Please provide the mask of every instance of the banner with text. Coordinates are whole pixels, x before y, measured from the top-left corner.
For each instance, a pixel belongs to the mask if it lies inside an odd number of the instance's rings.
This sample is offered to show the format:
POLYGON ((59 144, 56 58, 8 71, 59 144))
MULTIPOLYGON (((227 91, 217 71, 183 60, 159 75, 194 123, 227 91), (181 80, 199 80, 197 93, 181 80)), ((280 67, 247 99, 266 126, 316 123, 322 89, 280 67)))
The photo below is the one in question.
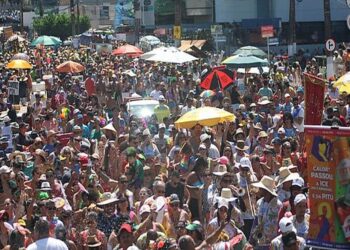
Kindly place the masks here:
POLYGON ((324 102, 324 98, 325 84, 324 80, 313 75, 308 74, 304 73, 304 79, 305 101, 305 125, 320 125, 322 121, 322 114, 324 102))
POLYGON ((305 130, 307 157, 308 180, 310 205, 310 217, 309 234, 307 240, 307 245, 325 249, 350 249, 350 129, 331 129, 330 127, 312 126, 306 126, 305 130))

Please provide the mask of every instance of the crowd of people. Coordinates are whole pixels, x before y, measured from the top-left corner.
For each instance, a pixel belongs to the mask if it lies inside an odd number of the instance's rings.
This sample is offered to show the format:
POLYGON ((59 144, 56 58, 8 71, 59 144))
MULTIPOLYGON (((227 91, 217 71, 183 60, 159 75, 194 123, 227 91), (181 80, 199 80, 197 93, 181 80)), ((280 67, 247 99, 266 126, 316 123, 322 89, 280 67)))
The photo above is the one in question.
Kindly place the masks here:
MULTIPOLYGON (((74 51, 69 48, 22 48, 33 65, 33 70, 10 70, 5 67, 15 53, 7 51, 0 55, 0 88, 1 133, 0 144, 1 165, 0 170, 0 249, 154 249, 158 250, 169 249, 193 250, 198 249, 305 249, 309 226, 309 213, 307 187, 306 158, 304 151, 304 107, 303 70, 318 76, 319 70, 316 60, 310 59, 303 69, 297 61, 277 60, 271 64, 270 72, 261 74, 238 74, 231 88, 204 97, 199 86, 202 73, 214 66, 202 60, 180 65, 156 63, 134 58, 102 55, 83 49, 74 51), (174 124, 179 117, 201 106, 219 107, 235 114, 235 120, 208 128, 199 124, 190 129, 177 129, 174 124), (125 103, 125 93, 133 94, 159 102, 150 117, 142 117, 132 114, 125 103), (57 73, 56 65, 73 58, 86 67, 82 75, 57 73), (19 81, 19 105, 8 94, 8 82, 19 81), (32 94, 34 83, 44 81, 49 74, 52 81, 47 80, 45 94, 32 94)), ((324 122, 347 127, 350 117, 350 96, 346 93, 338 93, 330 79, 325 101, 324 122)), ((349 62, 345 60, 343 64, 345 70, 349 62)))

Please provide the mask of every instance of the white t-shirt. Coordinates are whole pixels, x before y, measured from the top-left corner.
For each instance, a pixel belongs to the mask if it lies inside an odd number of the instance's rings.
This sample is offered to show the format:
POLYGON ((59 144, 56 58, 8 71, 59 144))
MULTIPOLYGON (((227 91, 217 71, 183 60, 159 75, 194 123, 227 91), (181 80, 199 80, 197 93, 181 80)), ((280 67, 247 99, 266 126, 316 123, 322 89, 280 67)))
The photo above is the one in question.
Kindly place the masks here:
MULTIPOLYGON (((301 124, 297 124, 294 120, 294 124, 293 125, 297 128, 299 132, 304 132, 304 113, 304 109, 299 106, 300 108, 299 112, 296 111, 294 112, 298 112, 297 113, 296 117, 300 117, 303 118, 303 120, 301 124)), ((291 112, 293 115, 294 111, 294 107, 293 106, 291 112)))
POLYGON ((157 90, 153 90, 150 94, 150 97, 154 100, 159 100, 160 95, 162 95, 162 92, 157 90))
POLYGON ((62 241, 54 238, 48 237, 50 238, 45 238, 37 241, 31 244, 27 247, 27 250, 68 250, 68 248, 66 244, 62 241))

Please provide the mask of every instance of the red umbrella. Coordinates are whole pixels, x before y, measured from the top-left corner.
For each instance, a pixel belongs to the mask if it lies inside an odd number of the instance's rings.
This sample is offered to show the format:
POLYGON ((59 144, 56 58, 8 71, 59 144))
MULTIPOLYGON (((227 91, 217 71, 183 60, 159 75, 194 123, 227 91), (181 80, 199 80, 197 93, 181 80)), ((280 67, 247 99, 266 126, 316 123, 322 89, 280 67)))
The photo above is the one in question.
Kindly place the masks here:
POLYGON ((136 47, 132 45, 127 44, 127 45, 122 46, 112 51, 112 55, 123 56, 123 55, 132 56, 139 55, 143 54, 143 51, 136 47))
POLYGON ((78 63, 71 61, 67 61, 61 64, 56 67, 56 70, 61 73, 77 73, 81 72, 85 70, 85 67, 82 65, 78 63))
POLYGON ((235 72, 229 70, 224 66, 218 66, 220 67, 211 68, 213 69, 209 71, 204 74, 201 79, 200 87, 204 89, 211 90, 225 89, 229 87, 235 81, 236 75, 235 77, 235 72))

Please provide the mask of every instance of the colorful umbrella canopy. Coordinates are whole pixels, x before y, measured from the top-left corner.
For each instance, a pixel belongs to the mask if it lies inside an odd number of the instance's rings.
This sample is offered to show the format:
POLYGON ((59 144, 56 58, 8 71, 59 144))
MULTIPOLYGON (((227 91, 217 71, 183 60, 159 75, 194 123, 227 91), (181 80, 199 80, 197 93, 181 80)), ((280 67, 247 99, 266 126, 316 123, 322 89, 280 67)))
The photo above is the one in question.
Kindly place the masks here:
POLYGON ((210 90, 207 90, 203 91, 200 95, 200 97, 205 98, 211 97, 215 95, 216 93, 214 91, 210 90))
POLYGON ((253 56, 246 56, 236 55, 228 58, 223 61, 222 64, 228 65, 235 68, 244 68, 259 67, 268 66, 268 62, 257 57, 253 56))
POLYGON ((35 46, 39 45, 50 46, 56 46, 61 44, 62 42, 59 38, 51 36, 47 36, 43 35, 45 36, 41 36, 32 41, 31 46, 35 47, 35 46))
POLYGON ((142 53, 144 52, 140 49, 132 45, 127 44, 127 45, 122 46, 112 51, 112 55, 122 56, 125 55, 132 56, 144 54, 142 53))
POLYGON ((201 80, 200 87, 204 89, 210 90, 225 89, 231 85, 235 79, 235 74, 224 66, 219 66, 221 67, 216 67, 209 71, 203 75, 201 80))
POLYGON ((253 56, 261 58, 266 58, 267 56, 267 54, 262 50, 256 47, 252 46, 245 46, 240 48, 233 53, 233 55, 251 56, 253 56))
POLYGON ((229 122, 230 122, 234 121, 235 117, 235 115, 222 109, 220 109, 212 107, 202 107, 188 112, 178 119, 175 123, 175 127, 179 129, 180 128, 185 128, 189 129, 193 127, 198 124, 202 125, 203 126, 214 126, 220 123, 229 122))
POLYGON ((31 69, 32 67, 32 66, 28 61, 22 60, 13 60, 11 61, 7 64, 7 68, 10 69, 31 69))
POLYGON ((12 42, 18 40, 18 42, 24 42, 26 39, 16 34, 11 36, 7 39, 7 42, 12 42))
POLYGON ((347 73, 340 77, 334 84, 335 88, 336 87, 346 84, 350 84, 350 72, 347 72, 347 73))
POLYGON ((85 67, 82 65, 78 63, 71 61, 67 61, 61 64, 56 67, 56 70, 61 73, 77 73, 81 72, 85 70, 85 67))
POLYGON ((147 53, 140 58, 149 61, 151 61, 169 63, 173 63, 180 64, 192 61, 199 59, 191 55, 181 51, 178 49, 174 47, 161 47, 163 48, 158 48, 147 53))
POLYGON ((350 94, 350 83, 346 84, 343 84, 339 86, 337 86, 339 93, 347 92, 345 93, 350 94))
POLYGON ((21 60, 28 61, 29 63, 30 58, 27 54, 23 53, 18 53, 14 55, 11 60, 21 60))
POLYGON ((269 71, 269 67, 263 67, 261 68, 255 67, 251 68, 241 68, 237 69, 237 73, 241 73, 244 74, 246 73, 251 74, 255 74, 260 75, 262 73, 268 73, 269 71))
POLYGON ((160 39, 154 36, 150 35, 146 36, 145 36, 141 38, 140 39, 140 43, 145 43, 151 45, 157 45, 161 42, 160 39))

